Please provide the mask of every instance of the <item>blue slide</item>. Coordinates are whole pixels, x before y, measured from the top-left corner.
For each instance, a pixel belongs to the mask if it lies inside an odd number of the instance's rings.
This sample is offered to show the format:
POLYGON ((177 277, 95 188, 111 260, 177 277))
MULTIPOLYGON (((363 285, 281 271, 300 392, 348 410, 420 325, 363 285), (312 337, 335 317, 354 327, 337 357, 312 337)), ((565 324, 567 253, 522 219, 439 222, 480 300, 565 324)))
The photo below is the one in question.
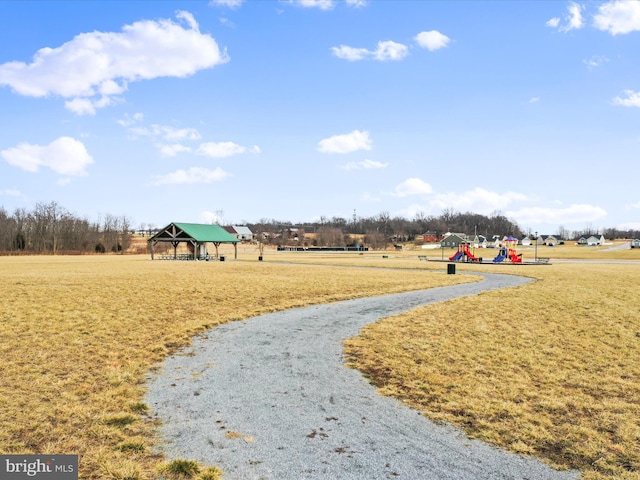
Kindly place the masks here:
POLYGON ((458 251, 456 254, 451 257, 450 258, 451 261, 456 261, 460 259, 462 257, 463 253, 464 252, 458 251))
POLYGON ((493 263, 499 263, 505 260, 506 257, 502 255, 499 255, 493 259, 493 263))

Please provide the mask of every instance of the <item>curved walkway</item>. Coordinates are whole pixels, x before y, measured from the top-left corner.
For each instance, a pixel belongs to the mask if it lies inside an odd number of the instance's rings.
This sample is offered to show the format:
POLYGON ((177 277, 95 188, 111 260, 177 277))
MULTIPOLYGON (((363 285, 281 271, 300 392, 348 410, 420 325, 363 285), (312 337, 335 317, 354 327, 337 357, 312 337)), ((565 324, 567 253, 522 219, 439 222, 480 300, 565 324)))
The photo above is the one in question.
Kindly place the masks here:
POLYGON ((529 279, 507 275, 485 274, 482 282, 348 301, 284 311, 220 326, 195 339, 191 347, 166 360, 162 373, 149 378, 147 401, 156 417, 162 421, 161 433, 165 442, 164 451, 169 458, 193 459, 222 468, 226 479, 319 479, 360 480, 383 479, 554 479, 577 478, 576 472, 557 472, 537 460, 507 453, 479 441, 469 440, 458 430, 450 426, 436 424, 396 400, 380 396, 358 371, 344 367, 341 341, 357 334, 362 325, 427 304, 495 289, 528 283, 529 279))

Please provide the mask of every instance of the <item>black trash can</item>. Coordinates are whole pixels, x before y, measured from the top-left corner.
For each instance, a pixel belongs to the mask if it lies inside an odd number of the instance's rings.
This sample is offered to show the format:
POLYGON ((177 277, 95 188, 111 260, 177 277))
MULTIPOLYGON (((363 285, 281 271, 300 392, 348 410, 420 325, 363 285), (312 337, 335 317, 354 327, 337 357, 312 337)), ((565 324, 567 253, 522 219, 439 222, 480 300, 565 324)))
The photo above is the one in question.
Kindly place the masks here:
POLYGON ((455 264, 448 264, 447 267, 447 274, 455 274, 456 272, 455 273, 456 268, 455 264))
POLYGON ((259 256, 258 259, 258 261, 263 261, 263 256, 259 256))
POLYGON ((225 257, 226 256, 222 255, 219 257, 219 261, 225 261, 225 257))

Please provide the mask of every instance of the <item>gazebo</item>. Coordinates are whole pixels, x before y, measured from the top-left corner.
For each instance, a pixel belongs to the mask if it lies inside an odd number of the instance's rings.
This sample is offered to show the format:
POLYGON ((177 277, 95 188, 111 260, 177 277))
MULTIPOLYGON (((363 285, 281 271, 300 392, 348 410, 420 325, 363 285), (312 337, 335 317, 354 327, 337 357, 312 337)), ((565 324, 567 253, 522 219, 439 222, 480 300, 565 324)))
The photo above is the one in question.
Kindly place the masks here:
POLYGON ((218 247, 223 243, 229 243, 233 244, 235 253, 234 258, 237 259, 237 245, 240 241, 219 225, 205 224, 181 223, 171 223, 147 240, 151 251, 151 259, 154 260, 154 248, 159 242, 170 243, 174 248, 173 255, 168 256, 169 259, 175 259, 204 260, 209 258, 206 249, 206 243, 212 243, 216 249, 215 258, 218 259, 218 247), (180 243, 186 243, 189 253, 186 255, 178 255, 177 248, 180 243))

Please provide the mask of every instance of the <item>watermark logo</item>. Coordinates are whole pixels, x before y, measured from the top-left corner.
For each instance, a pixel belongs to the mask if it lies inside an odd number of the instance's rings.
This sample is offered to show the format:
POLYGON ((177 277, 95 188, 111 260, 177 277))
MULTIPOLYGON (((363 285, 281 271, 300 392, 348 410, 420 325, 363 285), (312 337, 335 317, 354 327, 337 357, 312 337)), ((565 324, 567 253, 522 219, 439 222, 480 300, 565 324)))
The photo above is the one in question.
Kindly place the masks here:
POLYGON ((5 480, 28 480, 32 479, 43 480, 78 480, 78 455, 17 455, 0 455, 0 479, 5 480))

